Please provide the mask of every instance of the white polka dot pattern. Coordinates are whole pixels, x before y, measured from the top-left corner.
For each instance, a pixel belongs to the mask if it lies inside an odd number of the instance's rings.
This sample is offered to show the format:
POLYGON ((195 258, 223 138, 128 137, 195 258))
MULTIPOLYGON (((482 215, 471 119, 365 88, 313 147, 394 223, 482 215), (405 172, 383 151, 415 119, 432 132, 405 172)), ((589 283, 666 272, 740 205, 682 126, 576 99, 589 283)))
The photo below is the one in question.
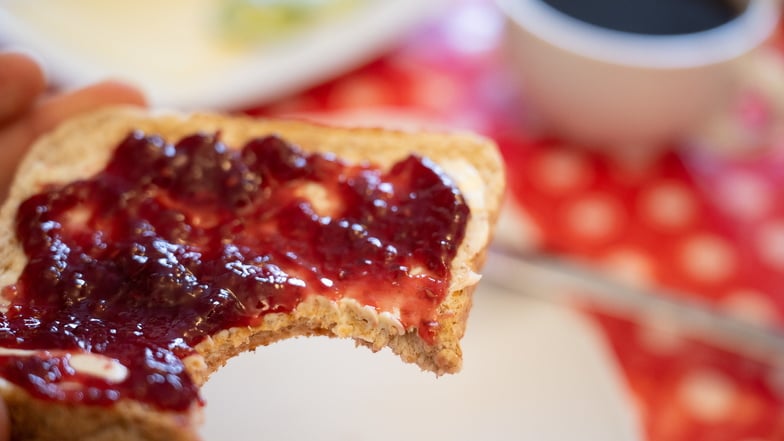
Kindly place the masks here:
POLYGON ((593 241, 607 239, 617 232, 622 223, 623 211, 618 202, 606 195, 600 194, 594 194, 582 198, 566 209, 566 218, 568 225, 572 232, 586 240, 593 241))
POLYGON ((696 208, 694 198, 690 190, 682 184, 675 182, 657 183, 644 191, 640 198, 641 219, 651 224, 654 228, 669 230, 687 228, 692 221, 696 213, 696 208))
POLYGON ((602 262, 599 263, 600 267, 606 271, 616 279, 634 286, 648 286, 654 282, 653 267, 653 262, 641 251, 629 248, 617 248, 606 255, 602 262))
POLYGON ((771 190, 765 181, 753 174, 736 172, 728 175, 720 180, 716 189, 719 208, 729 215, 742 220, 753 220, 763 218, 773 205, 771 190))
POLYGON ((541 154, 535 162, 532 170, 535 180, 535 185, 540 186, 542 190, 558 194, 582 189, 590 182, 593 172, 583 155, 577 152, 568 150, 547 150, 541 154))
POLYGON ((756 244, 759 256, 764 263, 773 268, 779 271, 784 271, 784 222, 774 222, 764 225, 758 232, 756 238, 756 244))
POLYGON ((676 355, 683 346, 683 337, 679 331, 677 324, 660 317, 648 317, 641 320, 641 325, 638 331, 638 339, 642 347, 656 354, 663 355, 676 355))
POLYGON ((733 291, 720 301, 719 305, 721 309, 732 315, 745 320, 763 325, 772 325, 776 323, 777 317, 775 305, 764 295, 760 292, 749 289, 743 289, 741 290, 733 291))
POLYGON ((705 370, 690 373, 681 380, 679 391, 679 398, 683 406, 696 418, 705 422, 717 422, 727 418, 730 414, 736 397, 736 387, 733 381, 725 375, 717 371, 705 370))
POLYGON ((736 263, 736 257, 730 244, 720 237, 705 233, 696 235, 686 240, 683 245, 680 257, 680 263, 684 271, 696 281, 708 283, 719 283, 732 276, 736 263))
POLYGON ((337 108, 344 108, 372 106, 380 106, 388 104, 389 94, 385 85, 382 81, 369 75, 356 78, 352 82, 340 85, 332 91, 329 97, 331 105, 337 108))

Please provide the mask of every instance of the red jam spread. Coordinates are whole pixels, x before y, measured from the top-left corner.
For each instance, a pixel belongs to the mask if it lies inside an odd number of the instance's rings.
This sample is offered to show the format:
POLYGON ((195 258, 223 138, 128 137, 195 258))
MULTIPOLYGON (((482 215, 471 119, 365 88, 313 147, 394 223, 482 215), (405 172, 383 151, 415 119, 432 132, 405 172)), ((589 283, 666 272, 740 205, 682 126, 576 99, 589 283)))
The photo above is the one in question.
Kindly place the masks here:
POLYGON ((94 405, 109 405, 121 398, 135 399, 166 410, 183 410, 200 401, 196 387, 184 369, 182 359, 194 353, 194 346, 210 335, 227 328, 258 324, 267 313, 289 313, 309 295, 318 294, 334 300, 349 297, 380 311, 399 312, 403 326, 414 327, 431 344, 437 336, 435 313, 448 288, 451 262, 464 235, 469 210, 457 188, 430 160, 412 154, 385 171, 369 164, 347 164, 330 154, 308 154, 274 135, 251 140, 240 150, 226 148, 217 135, 194 134, 174 144, 137 131, 128 135, 116 149, 107 167, 93 178, 46 190, 26 200, 18 210, 16 231, 29 260, 17 283, 2 292, 12 302, 6 314, 0 314, 0 348, 62 350, 95 352, 117 360, 129 369, 127 377, 118 383, 82 375, 70 365, 68 356, 0 355, 0 376, 40 398, 94 405))

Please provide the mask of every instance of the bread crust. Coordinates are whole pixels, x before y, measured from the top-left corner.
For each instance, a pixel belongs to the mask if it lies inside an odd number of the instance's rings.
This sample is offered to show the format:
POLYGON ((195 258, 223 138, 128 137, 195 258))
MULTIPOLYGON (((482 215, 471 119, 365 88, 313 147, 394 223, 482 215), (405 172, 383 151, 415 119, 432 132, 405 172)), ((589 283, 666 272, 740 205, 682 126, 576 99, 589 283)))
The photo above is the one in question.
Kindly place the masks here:
MULTIPOLYGON (((36 143, 22 162, 7 199, 0 212, 0 287, 15 283, 26 262, 13 228, 15 214, 20 203, 50 183, 64 183, 92 176, 104 168, 118 142, 134 129, 161 136, 171 143, 195 132, 220 132, 221 139, 230 147, 239 148, 250 138, 275 134, 309 152, 330 152, 348 162, 369 161, 385 168, 413 152, 427 157, 439 165, 461 190, 471 210, 465 238, 451 267, 452 278, 447 296, 437 310, 439 328, 434 345, 423 341, 415 329, 404 329, 397 318, 389 314, 380 314, 349 299, 335 301, 312 295, 289 314, 268 314, 258 326, 226 329, 196 345, 197 355, 185 360, 186 368, 199 386, 232 356, 285 338, 314 335, 354 338, 358 344, 377 351, 387 346, 402 358, 438 375, 457 372, 461 366, 460 340, 464 334, 472 295, 499 210, 505 183, 502 161, 493 142, 471 134, 415 133, 368 128, 336 128, 295 121, 258 119, 214 114, 149 114, 136 109, 116 108, 100 111, 68 121, 36 143)), ((184 440, 197 439, 195 429, 201 417, 199 405, 182 414, 159 412, 141 403, 126 400, 110 407, 71 406, 37 400, 11 384, 0 380, 0 394, 9 404, 15 439, 75 439, 184 440), (74 433, 74 418, 79 421, 80 429, 74 433)))

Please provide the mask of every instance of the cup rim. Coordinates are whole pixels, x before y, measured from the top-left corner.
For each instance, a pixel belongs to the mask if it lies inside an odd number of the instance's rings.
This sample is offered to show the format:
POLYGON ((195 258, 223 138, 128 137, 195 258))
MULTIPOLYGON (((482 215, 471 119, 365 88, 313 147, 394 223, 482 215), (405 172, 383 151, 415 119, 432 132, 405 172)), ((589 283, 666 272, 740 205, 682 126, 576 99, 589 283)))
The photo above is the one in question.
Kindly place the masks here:
POLYGON ((540 39, 560 48, 580 55, 610 63, 634 67, 665 69, 687 68, 716 64, 739 57, 761 44, 774 31, 779 19, 779 10, 775 0, 749 0, 748 5, 736 18, 709 30, 685 34, 669 35, 645 35, 609 29, 585 22, 565 14, 540 0, 495 0, 498 6, 512 22, 540 39))

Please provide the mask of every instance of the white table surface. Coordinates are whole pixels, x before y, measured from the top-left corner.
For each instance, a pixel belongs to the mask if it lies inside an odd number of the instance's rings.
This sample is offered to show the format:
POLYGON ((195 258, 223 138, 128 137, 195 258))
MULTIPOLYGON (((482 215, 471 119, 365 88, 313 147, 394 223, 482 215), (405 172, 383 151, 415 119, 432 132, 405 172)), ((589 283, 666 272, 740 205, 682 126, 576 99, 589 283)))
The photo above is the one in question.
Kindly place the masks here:
POLYGON ((387 350, 374 354, 363 348, 355 348, 352 341, 322 338, 300 339, 281 342, 233 360, 213 377, 203 390, 207 402, 206 423, 202 432, 205 440, 370 440, 377 441, 426 440, 430 441, 523 440, 591 440, 614 441, 643 439, 616 363, 597 329, 588 319, 565 308, 502 291, 484 282, 477 291, 464 346, 464 368, 460 374, 438 378, 401 362, 387 350))

